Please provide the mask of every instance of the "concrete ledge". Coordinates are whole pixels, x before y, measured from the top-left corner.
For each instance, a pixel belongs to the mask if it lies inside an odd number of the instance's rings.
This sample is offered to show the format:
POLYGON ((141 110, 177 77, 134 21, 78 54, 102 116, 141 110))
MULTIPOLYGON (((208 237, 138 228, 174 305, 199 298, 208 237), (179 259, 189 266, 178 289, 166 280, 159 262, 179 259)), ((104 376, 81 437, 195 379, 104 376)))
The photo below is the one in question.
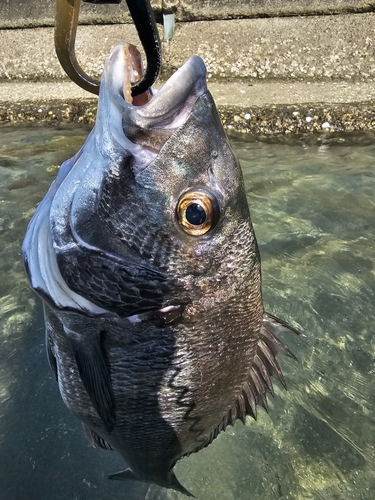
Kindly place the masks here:
MULTIPOLYGON (((176 34, 172 40, 163 44, 164 50, 163 77, 170 76, 191 54, 199 54, 205 61, 211 80, 237 79, 253 82, 264 79, 317 81, 323 79, 375 81, 375 14, 359 14, 321 17, 281 18, 183 23, 177 25, 176 34)), ((54 54, 53 28, 37 28, 24 30, 1 30, 0 63, 0 80, 9 79, 44 80, 61 79, 65 76, 54 54)), ((133 25, 80 26, 77 34, 76 55, 84 69, 89 75, 99 78, 105 59, 114 45, 122 39, 140 45, 133 25)))
MULTIPOLYGON (((369 12, 374 11, 375 7, 374 2, 366 0, 162 0, 150 0, 156 16, 161 23, 163 9, 175 12, 177 21, 188 21, 219 20, 240 18, 321 15, 369 12)), ((0 4, 0 28, 13 28, 53 26, 55 11, 55 0, 3 0, 0 4)), ((127 23, 131 21, 125 1, 118 5, 97 5, 82 3, 79 20, 81 24, 102 24, 127 23)))
MULTIPOLYGON (((204 22, 179 23, 173 40, 163 43, 163 78, 169 77, 191 54, 200 54, 207 66, 209 87, 213 94, 226 129, 239 132, 263 134, 318 131, 323 132, 365 130, 375 130, 375 13, 368 14, 232 20, 204 22)), ((42 120, 55 123, 70 121, 93 123, 96 112, 96 98, 87 94, 68 80, 60 66, 54 53, 53 28, 43 28, 2 30, 0 50, 0 122, 30 122, 42 120)), ((134 26, 129 24, 79 26, 77 37, 76 51, 79 62, 89 75, 99 78, 106 58, 114 45, 121 39, 140 45, 134 26)), ((192 0, 180 0, 178 5, 192 6, 192 0)), ((209 3, 201 0, 200 8, 209 3)), ((241 0, 237 1, 238 6, 246 5, 241 0)))
POLYGON ((213 79, 256 79, 312 80, 335 79, 339 80, 356 79, 366 80, 375 78, 375 14, 359 14, 357 15, 321 16, 293 18, 252 19, 232 21, 215 21, 207 23, 185 23, 180 25, 170 46, 170 51, 166 50, 164 56, 166 67, 176 69, 190 54, 195 53, 202 56, 213 79))
POLYGON ((238 18, 271 17, 321 15, 369 12, 374 11, 374 3, 364 0, 210 0, 164 0, 163 4, 165 8, 169 7, 176 11, 177 19, 181 21, 218 20, 238 18))
MULTIPOLYGON (((232 84, 228 83, 214 83, 209 86, 219 110, 225 128, 229 131, 258 134, 323 132, 327 133, 339 131, 375 130, 375 84, 338 82, 309 84, 303 83, 285 83, 265 82, 247 86, 237 82, 232 84)), ((69 122, 94 123, 96 114, 97 99, 71 83, 67 82, 37 84, 28 82, 16 83, 9 82, 0 84, 0 122, 31 122, 42 121, 54 123, 69 122)))
MULTIPOLYGON (((214 98, 217 105, 230 106, 235 104, 245 109, 249 106, 298 105, 309 103, 340 104, 351 103, 358 103, 370 106, 375 99, 375 82, 349 82, 345 81, 331 82, 286 82, 264 81, 251 83, 245 82, 215 82, 208 80, 208 87, 214 98)), ((8 82, 0 82, 0 103, 9 102, 16 104, 27 103, 44 103, 50 100, 59 101, 63 103, 68 100, 72 101, 83 100, 98 100, 95 96, 85 91, 70 81, 41 82, 6 81, 8 82)), ((160 88, 162 81, 155 87, 160 88)))
MULTIPOLYGON (((56 0, 2 0, 0 3, 0 28, 25 28, 47 26, 54 26, 56 0)), ((80 24, 97 24, 128 23, 132 23, 125 1, 121 4, 113 5, 96 5, 84 3, 81 4, 79 20, 80 24)), ((161 12, 162 0, 151 0, 151 4, 156 12, 161 12)))

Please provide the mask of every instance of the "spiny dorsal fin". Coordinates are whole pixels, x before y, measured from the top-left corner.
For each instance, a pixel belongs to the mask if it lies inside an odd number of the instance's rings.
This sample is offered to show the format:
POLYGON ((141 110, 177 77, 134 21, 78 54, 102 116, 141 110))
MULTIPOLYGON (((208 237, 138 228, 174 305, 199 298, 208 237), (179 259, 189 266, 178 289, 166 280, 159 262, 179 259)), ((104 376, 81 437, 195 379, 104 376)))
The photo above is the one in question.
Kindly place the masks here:
POLYGON ((254 358, 254 364, 264 381, 267 387, 268 392, 273 396, 274 396, 274 391, 271 376, 264 363, 260 356, 257 353, 254 358))
MULTIPOLYGON (((304 336, 302 332, 296 328, 292 326, 285 321, 269 313, 264 312, 263 317, 263 326, 269 331, 271 331, 272 338, 278 343, 282 343, 274 336, 286 331, 294 333, 297 335, 301 335, 304 336)), ((288 352, 287 355, 289 356, 294 357, 292 353, 286 348, 288 352)))
POLYGON ((255 394, 256 404, 260 404, 267 410, 268 406, 266 397, 267 393, 274 394, 271 376, 276 376, 286 390, 286 382, 280 367, 276 358, 277 354, 281 353, 296 360, 297 359, 285 344, 278 339, 277 335, 282 332, 288 331, 300 335, 299 331, 284 321, 268 313, 264 313, 258 345, 257 353, 254 359, 254 363, 250 371, 250 378, 249 382, 255 389, 255 394))
POLYGON ((277 354, 281 353, 296 360, 298 360, 292 353, 286 345, 277 338, 278 333, 289 331, 299 335, 299 331, 284 321, 268 313, 264 313, 256 355, 254 356, 253 363, 250 369, 248 379, 245 383, 241 393, 237 398, 219 424, 212 432, 206 441, 198 448, 193 451, 197 451, 209 445, 218 435, 223 430, 229 425, 233 425, 237 419, 241 419, 244 424, 247 414, 257 420, 257 406, 260 405, 268 412, 267 393, 274 395, 274 391, 271 377, 276 376, 286 390, 286 383, 280 367, 276 359, 277 354))
POLYGON ((277 376, 277 377, 286 390, 286 383, 280 367, 276 359, 276 355, 274 351, 270 347, 268 343, 260 340, 258 344, 258 356, 262 361, 265 367, 271 375, 277 376))
POLYGON ((253 390, 251 386, 248 382, 245 382, 245 383, 242 390, 242 394, 243 394, 246 406, 246 414, 253 417, 255 420, 257 419, 256 398, 253 390))

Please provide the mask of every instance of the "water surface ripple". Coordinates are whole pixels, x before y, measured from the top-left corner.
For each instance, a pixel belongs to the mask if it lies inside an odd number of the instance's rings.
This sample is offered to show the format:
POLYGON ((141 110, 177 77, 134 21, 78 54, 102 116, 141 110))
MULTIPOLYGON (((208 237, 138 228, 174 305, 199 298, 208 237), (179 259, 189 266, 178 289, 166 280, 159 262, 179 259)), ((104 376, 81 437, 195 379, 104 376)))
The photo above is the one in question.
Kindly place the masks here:
MULTIPOLYGON (((180 481, 201 500, 273 500, 278 499, 371 500, 375 499, 375 342, 373 322, 375 315, 375 137, 358 135, 261 142, 234 136, 231 141, 242 163, 249 202, 262 257, 264 299, 267 310, 292 322, 306 332, 306 338, 284 338, 299 360, 298 364, 288 359, 281 360, 288 386, 287 393, 277 386, 275 398, 271 400, 269 414, 260 409, 257 423, 248 418, 246 427, 239 423, 221 435, 208 448, 181 461, 175 469, 180 481)), ((34 125, 1 127, 0 134, 0 314, 1 334, 0 367, 0 500, 101 500, 106 497, 115 500, 170 500, 184 497, 175 492, 139 483, 110 482, 105 476, 122 468, 123 462, 117 454, 91 448, 82 434, 80 422, 64 407, 46 360, 41 306, 29 289, 23 271, 20 248, 28 221, 55 176, 59 164, 75 153, 86 138, 89 129, 73 126, 56 128, 34 125)))

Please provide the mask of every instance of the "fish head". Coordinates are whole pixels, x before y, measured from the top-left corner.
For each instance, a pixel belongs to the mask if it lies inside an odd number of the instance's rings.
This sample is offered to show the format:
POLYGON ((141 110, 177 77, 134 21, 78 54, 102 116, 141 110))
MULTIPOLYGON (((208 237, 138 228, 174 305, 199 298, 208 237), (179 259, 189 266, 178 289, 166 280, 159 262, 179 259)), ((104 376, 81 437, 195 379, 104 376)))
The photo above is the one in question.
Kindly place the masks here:
POLYGON ((258 258, 255 238, 253 234, 241 169, 227 138, 212 97, 206 86, 206 69, 201 57, 193 56, 144 104, 140 106, 123 98, 125 84, 124 79, 129 63, 122 45, 117 45, 107 62, 101 85, 101 95, 96 126, 97 145, 103 155, 109 159, 113 150, 117 151, 117 160, 112 164, 108 161, 102 163, 104 191, 108 192, 108 204, 112 204, 111 222, 118 230, 119 235, 127 234, 127 244, 142 258, 162 269, 181 282, 190 302, 201 296, 207 302, 228 296, 228 285, 233 284, 232 293, 238 293, 239 279, 244 281, 258 258), (114 118, 109 109, 117 109, 120 115, 114 118))
POLYGON ((204 309, 239 293, 242 283, 249 282, 249 272, 256 275, 254 291, 260 296, 260 278, 259 259, 240 166, 227 139, 212 97, 206 86, 206 69, 201 57, 193 56, 157 91, 151 91, 132 99, 129 84, 141 73, 137 51, 124 41, 115 47, 106 62, 101 82, 96 123, 81 150, 60 168, 58 176, 31 221, 23 246, 26 265, 32 287, 44 298, 58 308, 80 309, 93 315, 109 311, 126 317, 153 310, 200 302, 204 309))

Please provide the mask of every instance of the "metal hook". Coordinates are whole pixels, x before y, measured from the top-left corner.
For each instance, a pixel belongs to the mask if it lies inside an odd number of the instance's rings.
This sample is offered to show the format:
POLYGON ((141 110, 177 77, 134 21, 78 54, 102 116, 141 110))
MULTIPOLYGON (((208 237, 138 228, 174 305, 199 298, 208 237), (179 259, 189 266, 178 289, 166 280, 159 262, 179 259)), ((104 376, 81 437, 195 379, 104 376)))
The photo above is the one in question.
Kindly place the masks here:
MULTIPOLYGON (((79 64, 75 55, 75 43, 80 7, 80 0, 56 0, 55 35, 55 50, 60 63, 64 70, 71 79, 73 81, 85 90, 98 95, 100 82, 86 74, 79 64)), ((159 74, 161 66, 161 47, 160 40, 152 8, 151 9, 150 0, 126 0, 131 15, 138 33, 141 42, 146 54, 147 66, 146 71, 142 79, 132 85, 132 95, 135 96, 141 94, 150 88, 157 78, 159 74)), ((110 0, 106 2, 102 0, 102 3, 120 3, 117 1, 110 0)), ((101 1, 85 0, 94 3, 99 3, 101 1)))

